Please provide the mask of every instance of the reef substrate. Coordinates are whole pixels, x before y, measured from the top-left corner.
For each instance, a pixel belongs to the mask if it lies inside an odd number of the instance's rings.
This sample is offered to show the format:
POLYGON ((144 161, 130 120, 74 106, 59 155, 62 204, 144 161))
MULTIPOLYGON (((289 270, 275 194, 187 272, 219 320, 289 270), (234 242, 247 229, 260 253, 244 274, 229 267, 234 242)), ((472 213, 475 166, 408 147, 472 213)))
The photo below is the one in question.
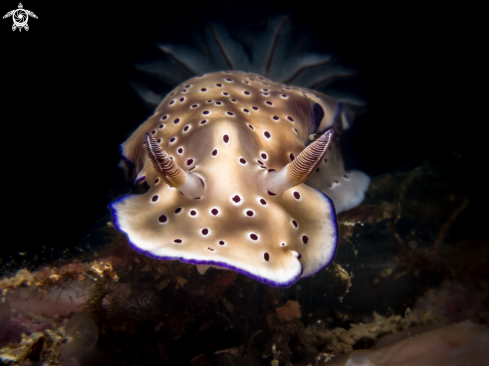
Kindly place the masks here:
POLYGON ((160 261, 143 256, 131 250, 125 237, 108 224, 106 231, 111 241, 104 249, 76 259, 62 260, 30 271, 24 268, 5 275, 0 282, 2 301, 0 308, 0 360, 7 365, 108 365, 189 364, 193 366, 216 365, 336 365, 341 356, 353 351, 375 347, 381 336, 408 332, 416 326, 455 323, 468 320, 485 325, 489 324, 489 250, 485 239, 451 234, 450 229, 460 221, 471 221, 465 216, 470 209, 470 196, 462 193, 431 163, 373 178, 364 202, 359 206, 337 216, 342 240, 334 264, 312 277, 298 282, 288 289, 270 287, 233 272, 211 268, 201 276, 195 266, 175 261, 160 261), (69 334, 85 334, 83 339, 69 334))

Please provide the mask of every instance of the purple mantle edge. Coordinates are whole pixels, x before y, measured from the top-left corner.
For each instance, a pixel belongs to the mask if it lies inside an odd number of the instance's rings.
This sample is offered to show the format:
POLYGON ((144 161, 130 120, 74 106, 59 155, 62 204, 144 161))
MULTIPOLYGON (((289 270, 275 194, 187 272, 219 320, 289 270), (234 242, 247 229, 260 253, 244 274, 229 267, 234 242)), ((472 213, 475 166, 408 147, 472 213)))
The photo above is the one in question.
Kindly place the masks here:
POLYGON ((328 261, 317 271, 309 276, 301 277, 303 270, 302 263, 301 266, 301 271, 293 280, 283 283, 271 281, 230 265, 224 262, 214 261, 202 261, 180 257, 168 257, 155 255, 150 252, 141 249, 132 243, 127 233, 122 230, 119 226, 116 213, 113 205, 131 195, 124 195, 115 199, 108 207, 110 209, 113 223, 117 230, 123 232, 126 236, 130 245, 135 251, 148 257, 160 260, 178 260, 184 263, 206 265, 214 265, 232 270, 262 283, 275 287, 280 287, 285 288, 289 287, 295 283, 300 279, 310 277, 327 267, 333 262, 338 248, 339 234, 337 220, 334 205, 331 199, 322 192, 318 190, 324 197, 330 206, 332 218, 335 230, 335 237, 334 250, 329 261, 328 261))

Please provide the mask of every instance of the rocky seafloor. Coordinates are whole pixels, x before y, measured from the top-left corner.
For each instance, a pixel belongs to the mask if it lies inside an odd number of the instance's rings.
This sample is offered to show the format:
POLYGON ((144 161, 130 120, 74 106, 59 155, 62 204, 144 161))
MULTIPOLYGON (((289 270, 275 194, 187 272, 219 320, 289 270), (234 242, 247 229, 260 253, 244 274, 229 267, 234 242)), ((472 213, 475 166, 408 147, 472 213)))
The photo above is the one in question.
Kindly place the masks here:
POLYGON ((464 365, 489 365, 483 355, 489 345, 489 248, 485 239, 453 234, 451 230, 471 206, 470 195, 460 191, 430 162, 417 167, 375 177, 361 205, 338 215, 341 239, 334 264, 311 278, 301 280, 288 289, 273 288, 231 271, 224 271, 211 268, 201 276, 195 266, 175 261, 160 261, 145 257, 130 249, 125 238, 108 223, 105 231, 107 244, 101 249, 74 259, 61 259, 33 270, 21 268, 5 273, 0 283, 2 298, 0 305, 0 359, 4 364, 21 365, 242 365, 464 365))

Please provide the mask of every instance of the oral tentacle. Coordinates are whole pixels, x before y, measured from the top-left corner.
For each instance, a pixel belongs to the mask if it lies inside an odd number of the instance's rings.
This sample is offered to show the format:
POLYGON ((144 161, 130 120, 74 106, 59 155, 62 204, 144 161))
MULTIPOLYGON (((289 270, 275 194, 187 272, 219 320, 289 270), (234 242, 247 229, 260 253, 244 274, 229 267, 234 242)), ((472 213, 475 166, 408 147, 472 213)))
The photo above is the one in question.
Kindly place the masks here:
POLYGON ((186 172, 176 164, 172 158, 162 149, 154 137, 150 134, 146 132, 146 148, 150 159, 155 169, 163 181, 171 187, 178 188, 186 197, 193 198, 199 198, 204 194, 204 189, 201 179, 190 173, 186 172))
POLYGON ((274 194, 280 194, 293 187, 305 182, 315 171, 323 159, 332 140, 333 131, 331 128, 318 139, 305 148, 292 162, 288 164, 279 171, 271 171, 266 178, 265 186, 268 191, 274 194))

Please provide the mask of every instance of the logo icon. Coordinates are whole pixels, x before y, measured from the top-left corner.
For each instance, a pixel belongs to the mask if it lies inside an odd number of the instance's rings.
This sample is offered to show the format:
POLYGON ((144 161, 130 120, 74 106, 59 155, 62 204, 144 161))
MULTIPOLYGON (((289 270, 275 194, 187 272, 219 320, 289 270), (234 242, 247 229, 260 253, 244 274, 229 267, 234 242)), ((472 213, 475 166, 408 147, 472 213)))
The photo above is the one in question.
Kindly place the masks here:
POLYGON ((29 27, 27 23, 30 16, 37 19, 38 17, 32 12, 28 10, 24 9, 22 3, 19 3, 18 8, 11 11, 4 15, 3 18, 4 19, 8 17, 12 16, 13 20, 13 24, 12 29, 14 32, 18 27, 19 33, 23 27, 27 32, 29 29, 29 27))

